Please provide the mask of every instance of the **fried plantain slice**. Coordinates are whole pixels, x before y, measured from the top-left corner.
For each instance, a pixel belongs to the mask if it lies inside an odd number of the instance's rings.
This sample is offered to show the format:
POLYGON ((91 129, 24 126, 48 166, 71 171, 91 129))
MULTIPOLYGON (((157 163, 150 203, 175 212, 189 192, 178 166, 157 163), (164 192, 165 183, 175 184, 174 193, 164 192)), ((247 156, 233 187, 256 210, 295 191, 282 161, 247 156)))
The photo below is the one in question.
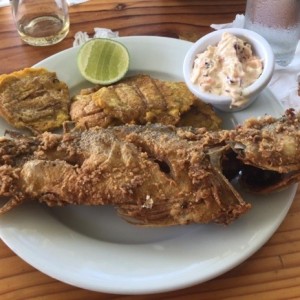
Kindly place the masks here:
POLYGON ((57 78, 56 73, 47 70, 43 68, 27 68, 8 74, 4 74, 0 76, 0 114, 8 123, 17 128, 28 128, 34 133, 39 133, 57 128, 61 126, 63 122, 69 120, 69 114, 70 98, 68 85, 57 78))
POLYGON ((191 106, 189 110, 182 114, 180 119, 178 123, 175 125, 178 127, 184 127, 188 126, 195 127, 203 127, 209 130, 215 131, 216 130, 220 130, 222 121, 219 117, 215 112, 210 104, 205 103, 199 100, 196 100, 191 106))
POLYGON ((184 82, 174 82, 155 79, 147 75, 140 74, 124 79, 118 83, 107 87, 98 87, 95 89, 88 89, 82 90, 80 94, 74 97, 70 110, 71 119, 76 123, 76 127, 83 128, 90 128, 96 126, 104 127, 126 124, 138 124, 143 125, 149 123, 159 123, 167 125, 183 126, 204 127, 213 130, 220 128, 221 120, 217 115, 211 106, 198 99, 189 91, 184 82))

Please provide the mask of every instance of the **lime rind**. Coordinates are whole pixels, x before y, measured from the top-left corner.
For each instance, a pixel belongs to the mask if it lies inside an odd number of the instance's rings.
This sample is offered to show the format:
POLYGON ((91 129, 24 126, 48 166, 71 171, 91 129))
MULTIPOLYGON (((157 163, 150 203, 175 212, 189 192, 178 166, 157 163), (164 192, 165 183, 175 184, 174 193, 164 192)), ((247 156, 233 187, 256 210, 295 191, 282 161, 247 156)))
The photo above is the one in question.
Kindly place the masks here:
POLYGON ((114 83, 118 81, 123 78, 126 74, 129 68, 129 53, 126 47, 121 43, 117 41, 109 39, 98 38, 90 40, 83 45, 80 49, 78 54, 77 61, 78 67, 83 77, 87 80, 93 83, 98 84, 106 85, 114 83))

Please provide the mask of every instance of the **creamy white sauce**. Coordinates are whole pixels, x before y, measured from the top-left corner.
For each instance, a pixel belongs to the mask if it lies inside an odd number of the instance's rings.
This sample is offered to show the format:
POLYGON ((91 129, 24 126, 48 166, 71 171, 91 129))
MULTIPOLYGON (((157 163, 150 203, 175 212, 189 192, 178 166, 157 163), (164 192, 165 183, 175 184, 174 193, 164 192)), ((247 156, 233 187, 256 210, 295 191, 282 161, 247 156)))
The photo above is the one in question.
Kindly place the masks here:
POLYGON ((247 100, 243 94, 243 90, 250 85, 261 75, 263 68, 263 63, 257 56, 253 55, 250 44, 229 33, 224 33, 219 43, 215 46, 209 46, 205 52, 197 54, 194 64, 191 76, 191 80, 194 84, 198 84, 203 91, 217 95, 221 95, 228 96, 232 99, 231 106, 238 107, 244 104, 247 100))

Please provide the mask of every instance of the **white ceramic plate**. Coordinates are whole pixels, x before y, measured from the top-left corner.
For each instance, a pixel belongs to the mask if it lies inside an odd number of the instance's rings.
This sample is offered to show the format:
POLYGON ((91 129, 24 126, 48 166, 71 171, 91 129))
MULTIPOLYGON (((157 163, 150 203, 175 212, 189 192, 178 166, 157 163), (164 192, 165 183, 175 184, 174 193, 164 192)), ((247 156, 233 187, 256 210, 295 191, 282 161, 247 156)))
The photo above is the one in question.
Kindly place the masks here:
MULTIPOLYGON (((253 204, 252 210, 228 227, 214 224, 204 225, 193 225, 151 229, 135 227, 126 223, 117 216, 111 207, 68 207, 51 209, 38 204, 26 204, 0 217, 0 235, 4 242, 18 255, 37 269, 59 280, 82 288, 103 292, 123 294, 142 294, 168 291, 182 288, 206 281, 223 273, 244 261, 267 241, 282 222, 293 200, 296 190, 296 185, 282 192, 263 197, 252 196, 243 192, 245 199, 253 204)), ((180 40, 158 37, 127 37, 119 39, 128 47, 131 58, 130 72, 135 73, 143 72, 163 79, 182 80, 182 61, 191 43, 180 40)), ((60 79, 67 82, 73 94, 86 84, 76 68, 76 54, 79 48, 72 48, 57 54, 37 64, 57 72, 60 79)), ((268 113, 277 116, 284 111, 269 91, 264 91, 256 103, 243 112, 222 114, 225 127, 230 128, 248 117, 261 115, 268 113)), ((3 121, 0 125, 2 131, 8 127, 3 121)))

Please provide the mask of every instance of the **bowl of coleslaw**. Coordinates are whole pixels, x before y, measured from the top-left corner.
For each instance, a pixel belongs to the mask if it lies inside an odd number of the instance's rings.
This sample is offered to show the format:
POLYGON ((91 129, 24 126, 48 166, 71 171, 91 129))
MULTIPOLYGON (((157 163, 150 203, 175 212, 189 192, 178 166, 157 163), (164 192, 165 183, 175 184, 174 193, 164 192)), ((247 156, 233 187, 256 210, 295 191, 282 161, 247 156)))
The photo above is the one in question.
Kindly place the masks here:
POLYGON ((229 112, 243 110, 253 103, 257 98, 260 92, 267 86, 271 79, 273 74, 275 62, 272 48, 264 38, 255 32, 246 29, 236 28, 229 28, 212 32, 204 36, 194 43, 188 51, 185 57, 183 65, 183 74, 185 82, 192 93, 201 100, 212 105, 216 108, 220 110, 229 112))

